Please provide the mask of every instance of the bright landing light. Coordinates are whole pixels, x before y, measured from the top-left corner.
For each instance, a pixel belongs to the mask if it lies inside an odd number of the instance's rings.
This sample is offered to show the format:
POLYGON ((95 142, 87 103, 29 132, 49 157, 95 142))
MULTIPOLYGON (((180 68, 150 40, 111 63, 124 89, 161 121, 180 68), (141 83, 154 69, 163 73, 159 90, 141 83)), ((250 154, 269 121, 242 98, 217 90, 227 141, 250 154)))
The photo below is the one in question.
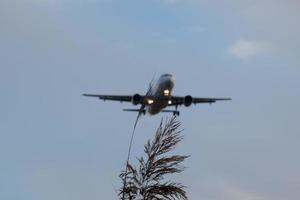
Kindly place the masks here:
POLYGON ((170 90, 166 89, 165 91, 164 89, 164 94, 165 96, 169 96, 170 92, 170 90))
POLYGON ((170 100, 169 99, 168 104, 172 104, 172 101, 170 100))
POLYGON ((149 105, 154 103, 155 102, 151 99, 148 99, 148 103, 149 105))

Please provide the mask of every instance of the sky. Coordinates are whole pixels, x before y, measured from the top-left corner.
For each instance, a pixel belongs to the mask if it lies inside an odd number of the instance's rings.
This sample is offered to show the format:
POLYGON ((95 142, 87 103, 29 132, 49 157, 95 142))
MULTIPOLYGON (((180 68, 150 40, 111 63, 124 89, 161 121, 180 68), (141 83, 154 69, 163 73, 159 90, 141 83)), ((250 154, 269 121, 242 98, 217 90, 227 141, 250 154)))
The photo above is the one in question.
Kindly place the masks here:
MULTIPOLYGON (((300 195, 300 162, 299 158, 300 144, 300 89, 300 60, 300 25, 300 4, 298 0, 246 0, 242 1, 234 0, 222 1, 212 0, 46 0, 0 0, 0 199, 21 200, 55 199, 59 200, 100 199, 112 200, 117 198, 117 190, 122 185, 117 175, 124 167, 130 136, 136 114, 120 111, 124 108, 134 108, 132 104, 99 101, 95 99, 82 97, 81 93, 118 94, 144 94, 154 74, 171 73, 177 78, 173 94, 206 97, 232 97, 232 102, 221 102, 211 105, 200 105, 180 108, 184 140, 176 149, 176 153, 192 156, 184 163, 187 168, 182 174, 178 174, 175 179, 185 184, 190 199, 220 200, 298 200, 300 195)), ((131 161, 135 164, 135 157, 142 156, 143 144, 153 135, 162 117, 169 117, 168 113, 154 116, 144 116, 137 126, 131 161)))

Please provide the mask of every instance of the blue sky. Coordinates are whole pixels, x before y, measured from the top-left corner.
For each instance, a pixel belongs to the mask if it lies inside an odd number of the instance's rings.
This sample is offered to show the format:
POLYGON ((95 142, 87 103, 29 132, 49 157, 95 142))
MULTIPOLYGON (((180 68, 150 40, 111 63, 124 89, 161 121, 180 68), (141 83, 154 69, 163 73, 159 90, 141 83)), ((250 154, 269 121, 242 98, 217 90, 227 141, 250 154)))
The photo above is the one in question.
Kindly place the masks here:
MULTIPOLYGON (((116 199, 116 191, 120 185, 118 174, 123 167, 135 114, 122 112, 122 108, 131 108, 133 105, 110 102, 103 103, 93 99, 81 97, 81 93, 127 94, 144 93, 153 74, 172 73, 177 78, 174 94, 199 96, 232 97, 234 101, 210 105, 199 105, 181 109, 180 119, 183 124, 185 138, 176 152, 191 155, 185 164, 188 168, 184 173, 175 177, 187 186, 190 199, 225 200, 296 200, 300 195, 299 154, 300 148, 299 123, 300 103, 299 55, 300 49, 299 2, 291 0, 283 1, 260 0, 246 1, 229 0, 225 2, 200 0, 87 0, 0 0, 0 83, 1 95, 0 130, 0 199, 116 199)), ((153 117, 144 116, 138 125, 133 150, 133 157, 141 155, 143 145, 147 139, 151 138, 162 116, 169 116, 161 114, 153 117)))

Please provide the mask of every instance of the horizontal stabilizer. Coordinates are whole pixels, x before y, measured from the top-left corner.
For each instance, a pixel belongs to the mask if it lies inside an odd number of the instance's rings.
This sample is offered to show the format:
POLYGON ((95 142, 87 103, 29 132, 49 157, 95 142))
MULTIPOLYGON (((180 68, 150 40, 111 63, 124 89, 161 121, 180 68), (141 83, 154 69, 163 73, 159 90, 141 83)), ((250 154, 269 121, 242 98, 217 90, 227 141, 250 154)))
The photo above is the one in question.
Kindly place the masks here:
POLYGON ((176 112, 176 110, 161 110, 161 112, 176 112))
POLYGON ((160 112, 167 112, 171 113, 169 112, 173 113, 174 116, 179 116, 180 114, 180 112, 176 110, 163 110, 160 112))
POLYGON ((139 109, 123 109, 123 111, 130 111, 135 112, 139 112, 139 109))
MULTIPOLYGON (((140 112, 140 110, 141 109, 123 109, 123 111, 136 112, 140 112)), ((144 108, 141 112, 141 113, 145 114, 146 112, 146 111, 144 108)))

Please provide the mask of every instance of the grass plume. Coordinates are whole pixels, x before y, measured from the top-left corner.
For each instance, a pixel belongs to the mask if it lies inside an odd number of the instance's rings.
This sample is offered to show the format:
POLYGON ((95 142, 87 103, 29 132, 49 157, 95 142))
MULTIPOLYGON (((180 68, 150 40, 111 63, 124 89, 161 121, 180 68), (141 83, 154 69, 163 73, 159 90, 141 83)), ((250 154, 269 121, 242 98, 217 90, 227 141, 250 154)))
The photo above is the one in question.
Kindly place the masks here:
POLYGON ((185 189, 185 186, 180 183, 165 180, 165 175, 180 173, 185 169, 181 164, 189 156, 175 155, 166 155, 175 148, 178 143, 184 138, 181 135, 182 130, 178 130, 181 124, 175 117, 173 117, 169 120, 164 121, 162 120, 157 130, 153 140, 148 140, 144 147, 145 156, 138 158, 138 166, 134 166, 127 162, 127 172, 123 171, 119 175, 126 187, 121 188, 119 193, 120 199, 129 200, 172 200, 181 199, 188 200, 185 189))

